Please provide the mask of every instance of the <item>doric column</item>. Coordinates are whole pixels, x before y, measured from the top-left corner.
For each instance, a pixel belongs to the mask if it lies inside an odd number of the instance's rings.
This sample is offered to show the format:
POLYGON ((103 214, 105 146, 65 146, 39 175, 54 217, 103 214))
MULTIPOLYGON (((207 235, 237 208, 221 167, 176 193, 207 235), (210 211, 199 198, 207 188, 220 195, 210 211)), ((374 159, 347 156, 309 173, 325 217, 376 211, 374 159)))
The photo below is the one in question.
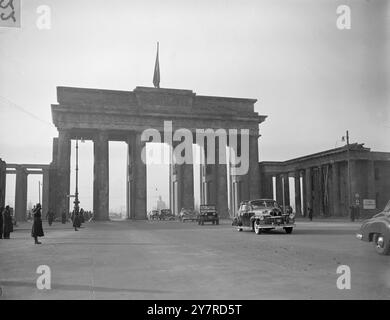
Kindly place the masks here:
POLYGON ((324 172, 324 168, 321 166, 319 166, 318 169, 318 196, 319 214, 322 216, 326 215, 325 214, 324 209, 325 205, 324 201, 325 185, 324 172))
POLYGON ((332 165, 332 190, 331 194, 332 204, 332 214, 336 216, 340 216, 341 215, 340 208, 340 191, 339 170, 339 165, 336 161, 332 165))
POLYGON ((50 187, 50 182, 49 184, 50 177, 50 173, 49 168, 44 168, 42 171, 42 214, 44 218, 49 210, 50 187))
POLYGON ((258 134, 250 135, 249 138, 249 186, 250 199, 256 199, 260 197, 260 174, 259 167, 258 144, 258 134))
MULTIPOLYGON (((190 155, 186 154, 185 156, 191 158, 191 163, 185 163, 178 166, 181 167, 181 171, 182 175, 181 176, 180 183, 182 191, 181 200, 181 204, 179 209, 179 213, 182 208, 194 208, 194 188, 193 165, 193 158, 192 145, 189 151, 190 155)), ((184 151, 187 152, 187 150, 184 151)))
POLYGON ((356 199, 355 195, 358 194, 361 196, 362 191, 360 187, 361 175, 359 172, 358 164, 356 160, 350 160, 350 171, 351 191, 351 204, 355 206, 356 199))
POLYGON ((291 205, 290 204, 290 200, 289 183, 289 174, 287 173, 283 175, 283 182, 284 188, 283 186, 284 194, 285 206, 291 205))
POLYGON ((317 167, 312 170, 313 175, 313 183, 312 187, 313 191, 313 216, 315 216, 319 215, 321 205, 320 190, 320 171, 318 167, 317 167))
POLYGON ((147 218, 147 205, 146 176, 146 164, 142 158, 142 151, 146 146, 145 141, 141 141, 141 133, 135 132, 130 134, 128 142, 129 152, 129 166, 130 206, 130 218, 139 220, 147 218))
POLYGON ((274 199, 273 198, 273 176, 269 174, 263 174, 265 173, 261 174, 261 182, 260 180, 261 187, 261 191, 260 198, 274 199))
POLYGON ((372 160, 368 160, 367 163, 367 198, 370 199, 375 199, 376 195, 375 180, 375 170, 374 161, 372 160))
POLYGON ((302 215, 302 211, 301 196, 301 190, 300 185, 301 187, 300 180, 300 172, 296 170, 294 178, 295 195, 295 199, 296 215, 302 215))
POLYGON ((6 183, 6 163, 0 159, 0 207, 4 207, 5 205, 5 201, 6 183))
MULTIPOLYGON (((226 161, 222 161, 219 157, 220 149, 220 142, 218 138, 215 144, 215 148, 216 162, 215 166, 216 172, 216 204, 218 213, 220 217, 225 218, 229 218, 228 203, 228 196, 227 191, 228 193, 227 182, 227 170, 226 161)), ((221 147, 223 148, 222 152, 226 152, 225 145, 221 147)))
POLYGON ((282 176, 283 175, 280 174, 276 175, 276 200, 279 205, 283 205, 283 197, 282 176))
POLYGON ((27 174, 26 170, 22 167, 18 167, 16 171, 15 197, 15 217, 16 221, 25 221, 26 219, 27 205, 27 174))
POLYGON ((71 146, 70 133, 64 130, 59 130, 59 136, 57 142, 58 147, 57 148, 58 150, 56 163, 57 163, 57 184, 56 188, 57 192, 56 200, 57 198, 56 215, 57 217, 61 216, 61 215, 64 210, 67 214, 69 211, 69 203, 70 181, 70 166, 71 146))
POLYGON ((305 187, 306 191, 305 193, 306 203, 304 204, 306 208, 306 211, 309 206, 312 210, 313 208, 313 202, 312 183, 312 169, 310 168, 306 168, 305 171, 305 187))
POLYGON ((109 220, 109 166, 108 135, 106 131, 100 131, 95 134, 94 140, 94 167, 93 202, 94 220, 109 220))

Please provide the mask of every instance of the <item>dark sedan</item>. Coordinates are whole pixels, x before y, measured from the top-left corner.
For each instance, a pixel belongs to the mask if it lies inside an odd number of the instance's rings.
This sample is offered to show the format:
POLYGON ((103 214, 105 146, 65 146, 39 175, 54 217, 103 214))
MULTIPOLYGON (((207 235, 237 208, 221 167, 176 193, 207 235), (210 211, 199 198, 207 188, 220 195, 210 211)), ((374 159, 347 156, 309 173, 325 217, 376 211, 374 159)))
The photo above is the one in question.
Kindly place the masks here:
POLYGON ((360 240, 373 243, 376 251, 380 254, 385 255, 390 255, 390 200, 386 206, 384 210, 378 214, 374 215, 371 219, 365 220, 356 236, 360 240))

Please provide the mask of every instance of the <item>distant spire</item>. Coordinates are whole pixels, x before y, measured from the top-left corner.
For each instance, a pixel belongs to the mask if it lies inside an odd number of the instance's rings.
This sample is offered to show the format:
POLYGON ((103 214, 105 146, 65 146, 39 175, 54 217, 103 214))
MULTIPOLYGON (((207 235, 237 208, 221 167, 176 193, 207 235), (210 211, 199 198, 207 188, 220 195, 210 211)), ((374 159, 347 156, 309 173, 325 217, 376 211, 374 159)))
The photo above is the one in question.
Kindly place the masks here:
POLYGON ((157 42, 157 51, 155 65, 154 71, 153 82, 155 88, 160 88, 160 76, 159 59, 159 42, 157 42))

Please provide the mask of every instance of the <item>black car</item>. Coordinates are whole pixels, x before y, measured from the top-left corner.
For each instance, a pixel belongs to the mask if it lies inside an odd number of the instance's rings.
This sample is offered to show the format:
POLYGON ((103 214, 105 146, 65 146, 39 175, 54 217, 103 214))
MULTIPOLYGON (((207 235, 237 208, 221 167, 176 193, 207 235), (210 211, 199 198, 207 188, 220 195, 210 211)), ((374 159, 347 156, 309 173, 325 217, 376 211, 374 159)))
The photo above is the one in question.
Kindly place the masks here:
POLYGON ((219 216, 215 205, 200 205, 200 208, 198 218, 198 224, 200 225, 204 225, 205 222, 210 222, 213 224, 218 225, 219 223, 219 216))
POLYGON ((180 221, 184 222, 187 221, 197 221, 198 219, 198 215, 194 209, 190 208, 182 208, 182 209, 179 214, 179 217, 180 221))
POLYGON ((359 231, 356 236, 360 240, 373 243, 376 251, 380 254, 385 255, 390 255, 390 200, 385 207, 383 211, 375 215, 370 219, 364 221, 359 231))
POLYGON ((238 212, 237 217, 234 218, 232 225, 236 227, 238 231, 242 231, 244 228, 250 230, 255 231, 256 234, 260 234, 264 231, 267 231, 275 229, 284 229, 287 234, 291 234, 295 225, 295 216, 291 208, 286 208, 285 212, 281 209, 275 200, 271 199, 258 199, 254 200, 241 202, 238 212))

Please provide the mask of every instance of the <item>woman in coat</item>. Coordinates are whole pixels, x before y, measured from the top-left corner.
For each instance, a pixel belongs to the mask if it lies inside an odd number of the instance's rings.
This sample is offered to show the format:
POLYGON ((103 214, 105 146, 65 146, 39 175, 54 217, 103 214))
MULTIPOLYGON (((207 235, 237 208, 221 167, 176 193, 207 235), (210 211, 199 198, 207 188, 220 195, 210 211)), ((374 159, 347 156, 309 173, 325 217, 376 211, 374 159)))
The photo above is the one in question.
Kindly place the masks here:
POLYGON ((41 215, 41 205, 38 203, 35 207, 33 211, 33 223, 32 228, 31 235, 34 239, 35 240, 35 244, 40 244, 42 243, 38 241, 38 237, 43 237, 44 235, 42 224, 41 215))
POLYGON ((80 228, 81 226, 80 218, 79 217, 79 213, 77 209, 76 208, 73 212, 73 226, 76 232, 77 231, 79 230, 76 228, 80 228))
POLYGON ((7 205, 4 211, 3 218, 3 222, 4 226, 3 233, 4 239, 10 239, 10 233, 13 232, 13 225, 11 212, 9 206, 7 205))

